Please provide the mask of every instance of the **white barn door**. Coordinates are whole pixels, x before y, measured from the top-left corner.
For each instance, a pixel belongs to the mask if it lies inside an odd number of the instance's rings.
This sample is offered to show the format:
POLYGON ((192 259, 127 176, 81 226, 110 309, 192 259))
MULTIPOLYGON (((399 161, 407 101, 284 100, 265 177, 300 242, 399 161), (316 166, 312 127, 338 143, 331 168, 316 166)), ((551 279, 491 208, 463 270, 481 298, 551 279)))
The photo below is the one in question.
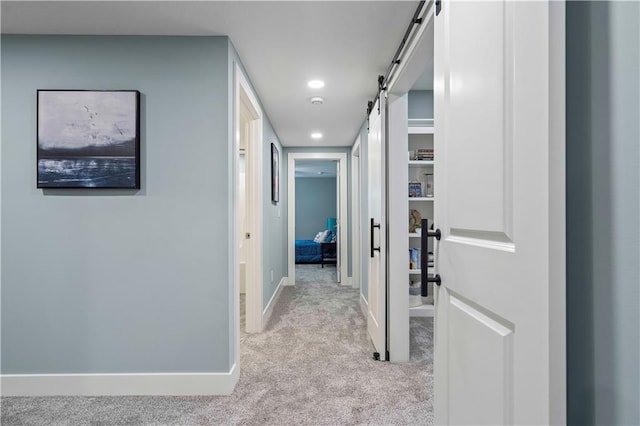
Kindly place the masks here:
POLYGON ((379 109, 377 105, 384 104, 383 93, 373 107, 369 117, 368 150, 368 202, 369 222, 367 226, 369 232, 368 263, 368 305, 367 328, 375 349, 381 360, 386 360, 386 274, 385 207, 384 138, 384 118, 385 110, 384 105, 379 109))
POLYGON ((343 219, 341 215, 342 210, 341 209, 341 174, 340 163, 339 160, 336 164, 336 218, 337 216, 336 225, 336 229, 333 231, 337 233, 336 246, 336 279, 338 283, 342 283, 341 268, 341 244, 343 236, 342 235, 342 221, 343 219))
POLYGON ((443 282, 436 292, 435 345, 435 424, 553 424, 565 422, 564 275, 564 5, 560 3, 507 1, 477 2, 443 1, 441 10, 435 18, 435 136, 436 226, 442 230, 442 238, 436 245, 436 270, 443 282))

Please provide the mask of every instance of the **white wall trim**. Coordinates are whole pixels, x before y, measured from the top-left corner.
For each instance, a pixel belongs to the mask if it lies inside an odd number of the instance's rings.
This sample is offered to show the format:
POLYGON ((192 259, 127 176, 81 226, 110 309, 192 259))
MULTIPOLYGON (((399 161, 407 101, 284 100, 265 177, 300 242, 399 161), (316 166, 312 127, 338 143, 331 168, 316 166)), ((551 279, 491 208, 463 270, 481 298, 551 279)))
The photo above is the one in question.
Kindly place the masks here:
POLYGON ((246 332, 261 332, 263 327, 262 321, 263 281, 262 227, 263 221, 262 175, 263 127, 263 114, 258 101, 240 66, 235 62, 234 71, 234 120, 233 143, 233 180, 234 184, 233 199, 233 245, 231 249, 234 272, 234 308, 231 320, 234 324, 236 363, 239 364, 239 341, 240 337, 239 300, 239 262, 238 251, 240 234, 238 219, 239 214, 238 182, 240 135, 240 111, 241 107, 247 110, 252 118, 247 146, 247 208, 253 212, 248 221, 249 232, 251 233, 251 243, 247 252, 246 279, 246 332))
POLYGON ((361 284, 361 246, 360 242, 361 238, 361 202, 362 198, 361 161, 361 135, 359 134, 352 148, 351 155, 351 183, 352 187, 351 196, 351 225, 352 241, 351 249, 352 259, 352 275, 351 279, 353 288, 360 288, 361 284))
POLYGON ((230 395, 233 391, 239 378, 239 369, 235 363, 229 372, 221 373, 148 373, 114 374, 12 374, 0 376, 3 397, 10 396, 42 396, 65 395, 90 396, 151 395, 230 395))
POLYGON ((273 312, 275 306, 281 294, 283 287, 287 285, 288 277, 282 277, 282 278, 268 303, 263 312, 262 322, 263 328, 267 325, 270 318, 273 312))
POLYGON ((353 287, 353 277, 347 277, 343 278, 341 284, 340 282, 340 286, 349 287, 353 287))
POLYGON ((340 242, 340 270, 342 281, 346 280, 348 276, 348 237, 349 233, 348 222, 348 206, 347 187, 348 183, 347 174, 347 152, 341 152, 311 153, 295 152, 289 152, 288 157, 288 236, 287 240, 288 248, 288 276, 291 278, 290 285, 295 285, 295 172, 295 161, 300 159, 335 160, 340 161, 340 199, 341 199, 339 216, 341 233, 340 242))

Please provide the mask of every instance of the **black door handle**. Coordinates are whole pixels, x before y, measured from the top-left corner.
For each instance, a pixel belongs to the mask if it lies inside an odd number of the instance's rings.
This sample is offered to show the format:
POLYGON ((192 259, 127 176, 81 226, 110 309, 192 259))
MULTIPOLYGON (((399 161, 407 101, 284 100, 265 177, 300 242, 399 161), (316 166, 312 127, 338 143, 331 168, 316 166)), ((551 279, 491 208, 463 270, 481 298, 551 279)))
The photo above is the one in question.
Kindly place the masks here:
POLYGON ((439 286, 441 285, 441 278, 439 274, 437 274, 433 277, 428 277, 428 237, 434 237, 438 242, 441 238, 441 232, 439 228, 432 231, 429 230, 429 220, 423 218, 421 222, 421 297, 428 297, 428 283, 432 282, 439 286))
POLYGON ((380 247, 374 247, 374 228, 376 228, 380 229, 380 224, 376 224, 374 221, 374 218, 370 218, 370 257, 373 258, 374 256, 374 252, 376 251, 380 252, 380 247))

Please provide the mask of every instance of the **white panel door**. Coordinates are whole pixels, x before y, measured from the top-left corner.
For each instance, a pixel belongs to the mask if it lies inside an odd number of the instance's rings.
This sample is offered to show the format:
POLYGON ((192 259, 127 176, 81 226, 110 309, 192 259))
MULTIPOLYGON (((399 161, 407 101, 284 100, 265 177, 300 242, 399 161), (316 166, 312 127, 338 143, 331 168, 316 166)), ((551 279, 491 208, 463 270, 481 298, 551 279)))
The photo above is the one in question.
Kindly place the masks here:
POLYGON ((564 374, 556 375, 554 363, 564 363, 564 346, 555 346, 552 341, 555 330, 564 330, 564 307, 555 309, 553 294, 564 287, 564 134, 555 133, 554 124, 563 112, 556 117, 553 88, 565 93, 563 76, 561 86, 554 86, 565 73, 554 69, 551 44, 562 45, 564 37, 549 37, 557 28, 553 22, 552 6, 542 1, 521 2, 509 1, 475 2, 445 1, 435 21, 435 180, 438 184, 435 224, 444 233, 436 248, 436 268, 443 281, 436 294, 435 353, 435 424, 551 424, 562 419, 562 408, 554 413, 553 393, 565 386, 564 374))
POLYGON ((376 351, 382 360, 386 360, 386 275, 385 271, 386 259, 385 225, 384 190, 385 186, 384 163, 384 106, 377 108, 383 101, 381 94, 381 99, 374 105, 369 117, 368 150, 368 209, 370 218, 368 225, 369 236, 368 259, 368 309, 367 328, 376 351))

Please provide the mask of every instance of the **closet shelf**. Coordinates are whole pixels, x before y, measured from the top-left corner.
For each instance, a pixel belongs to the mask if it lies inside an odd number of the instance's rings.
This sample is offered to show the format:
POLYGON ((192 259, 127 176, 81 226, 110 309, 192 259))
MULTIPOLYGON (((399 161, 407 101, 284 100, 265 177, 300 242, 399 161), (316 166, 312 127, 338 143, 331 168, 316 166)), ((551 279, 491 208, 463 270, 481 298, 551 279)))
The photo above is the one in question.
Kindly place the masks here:
POLYGON ((409 201, 423 202, 426 201, 434 201, 434 197, 408 197, 409 201))
POLYGON ((434 160, 409 160, 408 164, 410 165, 408 166, 430 166, 434 165, 434 160))

